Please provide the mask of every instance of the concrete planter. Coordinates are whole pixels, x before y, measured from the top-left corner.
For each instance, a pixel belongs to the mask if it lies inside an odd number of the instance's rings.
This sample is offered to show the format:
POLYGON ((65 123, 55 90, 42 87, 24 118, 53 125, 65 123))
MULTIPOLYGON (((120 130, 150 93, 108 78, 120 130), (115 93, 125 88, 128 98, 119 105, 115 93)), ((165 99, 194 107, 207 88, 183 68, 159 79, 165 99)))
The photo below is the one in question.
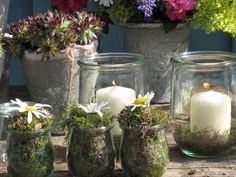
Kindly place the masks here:
MULTIPOLYGON (((8 63, 7 59, 5 55, 0 53, 0 103, 4 102, 8 100, 8 68, 8 63)), ((0 32, 1 34, 2 30, 3 32, 6 25, 8 15, 9 1, 10 0, 1 0, 0 5, 0 32)))
POLYGON ((185 24, 178 24, 177 28, 165 34, 164 28, 162 23, 148 24, 142 24, 121 24, 126 36, 128 43, 129 50, 133 52, 140 53, 144 55, 148 58, 148 76, 149 90, 155 91, 155 98, 152 100, 157 103, 161 103, 170 102, 171 76, 171 70, 170 59, 174 52, 182 52, 187 49, 188 39, 191 29, 185 24))
POLYGON ((77 62, 79 58, 95 53, 97 48, 97 42, 88 45, 82 46, 76 46, 56 54, 55 57, 49 60, 41 61, 41 55, 38 54, 25 52, 23 60, 23 66, 26 74, 27 80, 27 85, 31 96, 34 102, 38 102, 50 104, 52 107, 52 113, 59 119, 63 113, 70 103, 74 102, 78 102, 79 82, 79 66, 77 62))

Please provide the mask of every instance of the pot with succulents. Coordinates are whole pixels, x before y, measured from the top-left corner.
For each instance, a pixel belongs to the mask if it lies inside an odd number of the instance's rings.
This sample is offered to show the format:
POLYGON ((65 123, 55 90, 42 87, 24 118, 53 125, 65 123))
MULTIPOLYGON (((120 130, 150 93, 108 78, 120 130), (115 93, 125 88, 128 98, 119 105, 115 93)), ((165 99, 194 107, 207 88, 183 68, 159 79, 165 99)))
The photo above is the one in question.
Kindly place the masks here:
POLYGON ((109 132, 113 126, 112 125, 112 115, 104 111, 105 109, 109 109, 109 107, 106 107, 107 103, 103 102, 98 104, 96 103, 91 103, 85 106, 81 105, 72 105, 69 109, 65 118, 62 122, 62 126, 67 129, 68 151, 67 155, 68 167, 73 177, 103 177, 107 175, 112 173, 114 166, 114 161, 115 155, 111 137, 109 132))
POLYGON ((50 133, 52 126, 52 115, 48 111, 49 105, 36 103, 32 102, 23 102, 18 99, 10 101, 12 102, 8 103, 4 103, 1 108, 1 111, 5 110, 4 114, 8 113, 8 117, 4 121, 7 132, 7 146, 6 150, 7 160, 7 170, 10 177, 48 177, 52 176, 53 171, 54 151, 51 141, 50 137, 50 133))
MULTIPOLYGON (((79 67, 77 64, 77 60, 88 55, 96 53, 97 45, 97 39, 101 32, 104 24, 101 20, 91 13, 83 12, 77 12, 70 14, 54 11, 29 17, 23 20, 18 21, 10 25, 9 33, 13 37, 5 39, 5 48, 12 54, 20 56, 23 60, 23 64, 27 79, 27 84, 33 101, 51 104, 53 113, 56 117, 59 117, 71 102, 78 102, 78 79, 79 67)), ((89 79, 88 82, 92 82, 89 79)))
POLYGON ((135 177, 159 177, 163 175, 169 162, 168 149, 164 128, 171 122, 169 117, 167 113, 162 110, 154 105, 150 105, 150 101, 154 96, 153 92, 148 93, 144 97, 140 96, 136 99, 132 105, 127 106, 123 109, 119 115, 118 120, 123 131, 122 143, 120 150, 120 158, 122 167, 126 176, 135 177))

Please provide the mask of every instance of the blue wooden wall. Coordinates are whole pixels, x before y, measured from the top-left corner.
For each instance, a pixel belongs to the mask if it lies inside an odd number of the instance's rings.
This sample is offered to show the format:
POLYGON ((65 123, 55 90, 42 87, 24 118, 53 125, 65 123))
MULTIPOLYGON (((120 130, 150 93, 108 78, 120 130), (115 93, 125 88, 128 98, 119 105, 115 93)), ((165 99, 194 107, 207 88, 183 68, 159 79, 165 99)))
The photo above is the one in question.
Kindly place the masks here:
MULTIPOLYGON (((189 44, 189 51, 210 50, 231 51, 236 51, 236 41, 227 34, 221 32, 217 32, 211 35, 207 35, 203 32, 198 30, 194 30, 190 35, 189 44)), ((36 14, 40 12, 46 12, 50 7, 50 0, 10 0, 9 14, 8 19, 8 24, 22 18, 26 17, 29 15, 36 14)), ((127 47, 125 38, 121 29, 117 26, 111 25, 109 34, 103 34, 100 41, 100 47, 99 45, 100 52, 118 52, 127 51, 127 47)), ((26 84, 24 73, 22 69, 21 61, 15 58, 11 61, 10 78, 10 85, 25 85, 26 84)), ((91 3, 88 7, 93 8, 91 3)))

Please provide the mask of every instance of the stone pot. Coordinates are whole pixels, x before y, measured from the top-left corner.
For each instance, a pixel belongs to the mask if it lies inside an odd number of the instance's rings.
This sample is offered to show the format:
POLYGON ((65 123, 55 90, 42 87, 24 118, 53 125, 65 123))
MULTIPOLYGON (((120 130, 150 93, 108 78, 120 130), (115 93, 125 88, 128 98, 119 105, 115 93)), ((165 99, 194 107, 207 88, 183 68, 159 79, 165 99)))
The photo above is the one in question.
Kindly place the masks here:
POLYGON ((149 89, 155 92, 155 98, 152 100, 156 103, 161 103, 170 102, 171 76, 171 69, 170 60, 174 52, 182 52, 187 49, 188 39, 191 29, 187 24, 180 24, 174 29, 167 33, 164 30, 163 23, 153 23, 147 24, 143 23, 141 24, 121 24, 127 39, 128 45, 129 50, 133 52, 140 53, 144 55, 148 58, 148 73, 149 73, 148 77, 149 89))
MULTIPOLYGON (((8 65, 8 59, 5 55, 4 53, 0 54, 0 103, 5 102, 8 100, 8 65)), ((10 0, 1 0, 0 7, 0 33, 3 32, 6 25, 8 15, 9 1, 10 0)))
POLYGON ((34 102, 37 102, 49 104, 52 106, 52 114, 54 114, 56 118, 60 119, 60 118, 64 112, 72 102, 78 102, 79 88, 79 66, 77 62, 79 58, 96 53, 97 45, 97 41, 88 45, 82 46, 78 45, 55 54, 55 56, 49 60, 41 61, 42 55, 40 54, 25 52, 23 59, 23 65, 27 80, 27 85, 31 96, 34 102))

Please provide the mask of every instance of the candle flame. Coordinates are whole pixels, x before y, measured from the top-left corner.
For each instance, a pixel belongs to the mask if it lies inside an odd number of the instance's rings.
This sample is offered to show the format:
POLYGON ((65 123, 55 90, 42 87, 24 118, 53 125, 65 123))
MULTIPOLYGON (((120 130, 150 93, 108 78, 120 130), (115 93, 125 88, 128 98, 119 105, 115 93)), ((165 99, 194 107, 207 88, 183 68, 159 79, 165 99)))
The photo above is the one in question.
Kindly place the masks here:
POLYGON ((113 80, 112 83, 113 86, 117 86, 117 81, 115 80, 113 80))
POLYGON ((211 89, 212 87, 209 83, 205 82, 202 84, 202 87, 205 89, 211 89))

